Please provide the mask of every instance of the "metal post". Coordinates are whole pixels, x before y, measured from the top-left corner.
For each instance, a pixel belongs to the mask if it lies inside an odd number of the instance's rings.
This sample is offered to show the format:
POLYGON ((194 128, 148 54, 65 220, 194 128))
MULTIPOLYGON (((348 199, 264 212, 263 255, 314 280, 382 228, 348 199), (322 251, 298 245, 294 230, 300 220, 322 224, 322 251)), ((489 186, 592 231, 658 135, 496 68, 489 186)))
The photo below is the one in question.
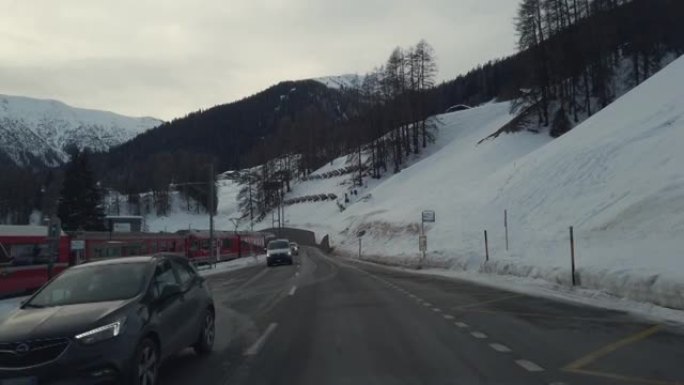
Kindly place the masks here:
POLYGON ((506 251, 510 250, 509 249, 509 244, 508 227, 507 214, 507 210, 504 210, 504 217, 505 235, 505 243, 506 251))
POLYGON ((571 258, 571 263, 572 285, 576 286, 575 262, 575 253, 574 234, 574 230, 573 226, 570 226, 569 230, 570 236, 571 258))
POLYGON ((210 253, 210 257, 214 257, 214 260, 218 261, 218 256, 215 251, 214 244, 214 190, 215 186, 214 179, 215 177, 214 172, 214 168, 213 164, 214 163, 210 164, 209 183, 209 192, 208 201, 210 221, 209 235, 210 239, 209 246, 210 253))
POLYGON ((489 260, 488 240, 488 237, 487 230, 484 230, 485 248, 485 252, 486 262, 490 261, 489 260))
MULTIPOLYGON (((424 220, 421 214, 421 236, 425 237, 424 224, 424 220)), ((422 253, 421 266, 424 262, 426 258, 426 252, 425 248, 423 248, 422 253)))
POLYGON ((361 259, 362 251, 362 237, 358 237, 359 243, 359 247, 358 256, 359 260, 361 259))

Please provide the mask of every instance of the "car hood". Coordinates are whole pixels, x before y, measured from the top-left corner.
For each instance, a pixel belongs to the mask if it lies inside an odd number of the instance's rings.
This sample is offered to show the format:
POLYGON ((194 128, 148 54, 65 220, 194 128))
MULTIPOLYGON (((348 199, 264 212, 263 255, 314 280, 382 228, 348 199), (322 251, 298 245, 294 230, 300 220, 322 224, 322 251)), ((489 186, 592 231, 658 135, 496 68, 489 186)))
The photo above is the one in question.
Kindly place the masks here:
POLYGON ((45 338, 70 337, 98 326, 99 321, 123 308, 130 301, 111 301, 104 302, 68 305, 42 308, 17 308, 11 314, 0 321, 0 342, 10 342, 45 338))

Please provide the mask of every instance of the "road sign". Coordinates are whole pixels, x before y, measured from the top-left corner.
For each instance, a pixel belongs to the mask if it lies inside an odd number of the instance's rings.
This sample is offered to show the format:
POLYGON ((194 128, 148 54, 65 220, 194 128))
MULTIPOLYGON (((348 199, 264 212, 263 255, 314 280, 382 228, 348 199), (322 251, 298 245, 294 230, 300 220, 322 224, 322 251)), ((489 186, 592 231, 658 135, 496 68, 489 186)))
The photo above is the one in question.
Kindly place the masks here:
POLYGON ((71 240, 71 250, 74 251, 80 251, 85 249, 85 241, 83 240, 71 240))
POLYGON ((364 236, 366 233, 366 231, 364 230, 362 230, 357 233, 357 237, 359 237, 359 238, 364 236))
POLYGON ((427 236, 425 235, 420 235, 419 238, 419 251, 422 252, 426 252, 427 250, 427 236))
POLYGON ((431 210, 426 210, 422 212, 422 221, 425 222, 435 222, 435 211, 431 210))

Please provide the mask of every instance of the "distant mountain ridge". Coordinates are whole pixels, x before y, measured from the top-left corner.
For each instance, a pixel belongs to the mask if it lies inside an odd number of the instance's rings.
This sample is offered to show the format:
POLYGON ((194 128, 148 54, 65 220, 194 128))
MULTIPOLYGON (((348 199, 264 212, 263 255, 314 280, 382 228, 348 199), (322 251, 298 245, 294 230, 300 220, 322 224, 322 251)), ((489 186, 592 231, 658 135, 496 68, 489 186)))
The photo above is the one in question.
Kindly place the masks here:
POLYGON ((65 151, 69 146, 75 146, 81 149, 88 148, 96 152, 106 151, 111 147, 126 142, 141 133, 162 123, 159 119, 148 117, 137 118, 125 116, 110 112, 72 107, 60 101, 5 95, 0 94, 0 153, 19 166, 37 165, 42 166, 57 166, 66 161, 68 157, 65 151))
POLYGON ((323 84, 330 88, 335 89, 347 89, 356 88, 360 87, 364 80, 364 76, 355 74, 342 74, 344 75, 327 76, 310 79, 323 84))

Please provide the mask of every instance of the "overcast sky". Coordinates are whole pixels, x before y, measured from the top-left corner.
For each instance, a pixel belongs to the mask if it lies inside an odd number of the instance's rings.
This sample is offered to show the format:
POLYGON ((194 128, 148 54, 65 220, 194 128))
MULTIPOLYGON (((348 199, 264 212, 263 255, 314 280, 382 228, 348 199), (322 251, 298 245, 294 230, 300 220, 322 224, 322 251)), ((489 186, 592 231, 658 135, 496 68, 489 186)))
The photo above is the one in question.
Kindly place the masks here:
POLYGON ((482 62, 513 53, 515 44, 512 22, 518 0, 0 0, 0 93, 61 100, 73 106, 102 109, 135 116, 152 116, 167 120, 195 110, 240 99, 281 81, 350 73, 363 73, 384 62, 394 47, 413 45, 423 37, 435 48, 439 67, 439 80, 451 79, 482 62))

